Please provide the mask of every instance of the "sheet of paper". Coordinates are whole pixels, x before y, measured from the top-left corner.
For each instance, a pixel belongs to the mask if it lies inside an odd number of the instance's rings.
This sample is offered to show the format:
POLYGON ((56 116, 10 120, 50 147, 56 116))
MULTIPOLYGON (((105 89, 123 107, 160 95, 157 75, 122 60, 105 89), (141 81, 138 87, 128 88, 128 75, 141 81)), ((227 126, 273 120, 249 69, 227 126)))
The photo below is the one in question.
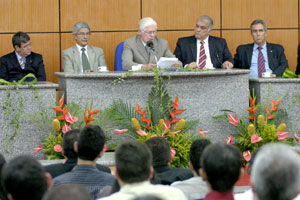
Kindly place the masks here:
POLYGON ((166 68, 170 67, 174 64, 178 62, 178 58, 173 58, 161 57, 158 62, 158 64, 157 62, 158 68, 166 68))

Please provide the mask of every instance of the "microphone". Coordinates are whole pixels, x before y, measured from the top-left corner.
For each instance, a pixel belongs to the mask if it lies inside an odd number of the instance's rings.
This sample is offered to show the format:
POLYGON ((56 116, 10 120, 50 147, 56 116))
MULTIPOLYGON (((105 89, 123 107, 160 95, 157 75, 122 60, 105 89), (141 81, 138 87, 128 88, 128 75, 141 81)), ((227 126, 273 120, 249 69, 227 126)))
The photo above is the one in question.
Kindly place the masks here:
MULTIPOLYGON (((149 47, 154 56, 156 63, 156 65, 158 61, 157 60, 156 52, 155 51, 153 41, 149 40, 146 44, 147 47, 149 47)), ((150 62, 150 58, 149 56, 149 60, 150 62)))

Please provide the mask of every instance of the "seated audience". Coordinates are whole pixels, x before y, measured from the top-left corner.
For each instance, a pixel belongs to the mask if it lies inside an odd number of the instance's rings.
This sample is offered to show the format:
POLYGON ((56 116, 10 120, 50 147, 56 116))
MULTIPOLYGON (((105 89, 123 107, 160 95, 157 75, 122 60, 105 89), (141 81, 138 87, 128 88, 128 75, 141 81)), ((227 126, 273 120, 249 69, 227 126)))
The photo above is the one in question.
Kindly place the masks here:
POLYGON ((41 164, 33 157, 29 155, 21 155, 14 158, 4 166, 2 173, 3 183, 4 187, 7 192, 8 198, 12 200, 23 200, 27 199, 34 200, 41 200, 48 187, 50 187, 52 183, 51 175, 45 171, 41 164))
POLYGON ((0 200, 5 200, 9 199, 7 197, 7 195, 3 187, 2 178, 2 169, 6 162, 6 161, 3 155, 0 153, 0 200))
MULTIPOLYGON (((157 23, 153 19, 149 17, 144 17, 146 18, 141 19, 139 23, 139 27, 138 34, 135 36, 126 40, 124 43, 124 48, 122 56, 122 60, 123 70, 132 70, 134 71, 144 69, 156 68, 157 61, 162 57, 175 57, 170 50, 168 45, 168 41, 165 40, 156 36, 157 34, 157 23), (149 47, 149 41, 152 42, 152 47, 149 47)), ((181 62, 177 62, 176 66, 181 66, 181 62)))
POLYGON ((162 137, 152 137, 144 143, 148 146, 152 153, 152 157, 153 159, 152 164, 154 168, 156 175, 160 178, 161 182, 161 184, 168 185, 169 185, 174 182, 177 181, 185 180, 190 178, 193 177, 193 173, 190 169, 180 168, 171 168, 169 165, 171 162, 170 146, 168 141, 162 137))
MULTIPOLYGON (((35 75, 38 81, 46 81, 46 75, 42 55, 32 52, 30 38, 28 34, 23 32, 18 32, 13 35, 12 41, 14 52, 8 53, 10 54, 5 55, 0 58, 0 78, 10 82, 14 81, 18 81, 28 74, 31 73, 35 75)), ((32 80, 32 78, 28 78, 28 81, 32 80)))
POLYGON ((234 184, 238 181, 239 178, 242 173, 242 163, 240 151, 235 146, 224 144, 219 143, 215 143, 210 145, 205 149, 201 158, 201 165, 200 174, 202 177, 208 184, 210 191, 205 197, 204 200, 234 200, 233 191, 234 184))
POLYGON ((103 66, 107 66, 106 63, 103 50, 100 48, 88 45, 91 33, 91 29, 89 25, 85 22, 77 22, 73 27, 72 31, 76 44, 72 47, 63 51, 62 54, 63 58, 63 62, 64 72, 69 73, 95 72, 98 72, 98 67, 103 66))
POLYGON ((184 194, 179 190, 175 188, 167 186, 161 185, 152 185, 150 182, 153 173, 152 162, 152 156, 150 151, 148 147, 143 143, 133 140, 127 141, 119 145, 115 153, 116 169, 116 178, 118 181, 121 188, 120 191, 115 193, 108 197, 103 198, 103 200, 129 200, 146 195, 154 195, 162 199, 167 200, 185 200, 186 198, 184 194))
POLYGON ((296 197, 300 190, 300 161, 299 156, 291 147, 284 144, 276 143, 268 144, 262 147, 255 159, 251 172, 251 181, 252 185, 255 195, 255 199, 260 200, 288 200, 292 199, 296 197))
MULTIPOLYGON (((64 173, 71 171, 73 168, 77 163, 77 154, 74 149, 74 143, 79 140, 78 139, 80 131, 79 129, 72 129, 64 134, 62 148, 63 146, 63 148, 62 152, 66 159, 64 163, 51 164, 51 165, 44 166, 46 171, 50 173, 52 177, 53 178, 54 178, 64 173)), ((104 172, 111 173, 111 171, 108 167, 98 164, 96 164, 97 169, 104 172)))
POLYGON ((274 44, 266 42, 266 38, 268 33, 267 28, 266 22, 260 19, 257 19, 252 22, 250 26, 251 35, 254 41, 254 43, 249 44, 241 45, 237 47, 235 56, 234 57, 234 67, 244 69, 250 69, 249 77, 256 78, 261 77, 263 72, 267 72, 271 73, 276 74, 277 77, 281 77, 285 69, 289 67, 286 57, 284 53, 284 48, 278 44, 274 44))
POLYGON ((164 200, 156 196, 152 195, 147 195, 139 197, 138 197, 133 200, 164 200))
POLYGON ((212 18, 206 15, 202 15, 197 18, 193 36, 185 37, 178 39, 176 48, 174 52, 175 56, 182 62, 184 66, 189 66, 189 67, 205 69, 222 68, 231 69, 233 66, 233 61, 232 56, 227 46, 226 40, 222 38, 216 37, 210 35, 213 27, 213 22, 212 18))
POLYGON ((179 181, 172 183, 171 187, 175 187, 183 191, 187 198, 190 200, 203 198, 206 194, 208 192, 208 188, 206 183, 202 178, 199 173, 201 173, 199 171, 201 168, 200 160, 203 152, 206 146, 207 146, 212 143, 209 140, 205 139, 198 139, 193 142, 190 149, 189 157, 190 159, 189 166, 192 171, 194 175, 195 176, 191 178, 183 181, 179 181))
POLYGON ((77 184, 64 184, 62 185, 54 186, 49 189, 46 193, 43 198, 43 200, 92 200, 91 196, 89 192, 84 186, 77 184))
POLYGON ((96 167, 96 162, 98 158, 101 158, 104 153, 104 149, 103 149, 105 141, 105 135, 102 129, 98 126, 94 125, 91 125, 81 129, 79 139, 78 137, 78 142, 75 142, 74 147, 78 155, 78 161, 76 166, 69 172, 63 174, 55 178, 53 182, 54 185, 67 184, 80 184, 85 186, 95 199, 96 198, 100 190, 107 185, 112 185, 115 177, 110 174, 100 171, 96 167))

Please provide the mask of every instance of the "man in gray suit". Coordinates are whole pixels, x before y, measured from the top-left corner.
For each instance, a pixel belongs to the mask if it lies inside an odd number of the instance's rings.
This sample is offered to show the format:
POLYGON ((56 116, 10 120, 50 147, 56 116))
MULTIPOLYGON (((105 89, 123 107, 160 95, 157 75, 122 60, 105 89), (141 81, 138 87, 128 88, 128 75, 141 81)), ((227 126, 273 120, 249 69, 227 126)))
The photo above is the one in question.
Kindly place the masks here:
MULTIPOLYGON (((134 70, 132 71, 154 68, 156 68, 156 64, 160 57, 175 57, 170 50, 168 45, 168 41, 161 38, 156 37, 157 33, 157 24, 151 17, 147 17, 140 20, 138 34, 135 36, 126 40, 124 43, 124 50, 122 56, 122 60, 123 70, 134 70), (149 41, 152 42, 153 46, 149 45, 149 41)), ((175 66, 180 66, 182 62, 178 62, 175 66)))
POLYGON ((85 22, 77 22, 73 27, 72 33, 73 33, 76 44, 72 47, 63 51, 62 56, 63 54, 63 60, 64 72, 69 73, 95 72, 98 72, 98 67, 102 66, 106 66, 103 49, 95 47, 88 45, 88 43, 91 33, 90 25, 85 22))

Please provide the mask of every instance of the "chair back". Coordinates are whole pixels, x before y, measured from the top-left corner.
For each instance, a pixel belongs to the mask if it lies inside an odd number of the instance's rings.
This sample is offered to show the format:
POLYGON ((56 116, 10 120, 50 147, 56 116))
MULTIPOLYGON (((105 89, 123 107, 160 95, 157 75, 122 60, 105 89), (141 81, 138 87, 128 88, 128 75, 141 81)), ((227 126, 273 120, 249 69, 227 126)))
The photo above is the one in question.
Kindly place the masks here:
POLYGON ((124 47, 124 42, 122 42, 118 44, 115 51, 115 62, 114 71, 123 71, 122 60, 122 55, 124 47))

